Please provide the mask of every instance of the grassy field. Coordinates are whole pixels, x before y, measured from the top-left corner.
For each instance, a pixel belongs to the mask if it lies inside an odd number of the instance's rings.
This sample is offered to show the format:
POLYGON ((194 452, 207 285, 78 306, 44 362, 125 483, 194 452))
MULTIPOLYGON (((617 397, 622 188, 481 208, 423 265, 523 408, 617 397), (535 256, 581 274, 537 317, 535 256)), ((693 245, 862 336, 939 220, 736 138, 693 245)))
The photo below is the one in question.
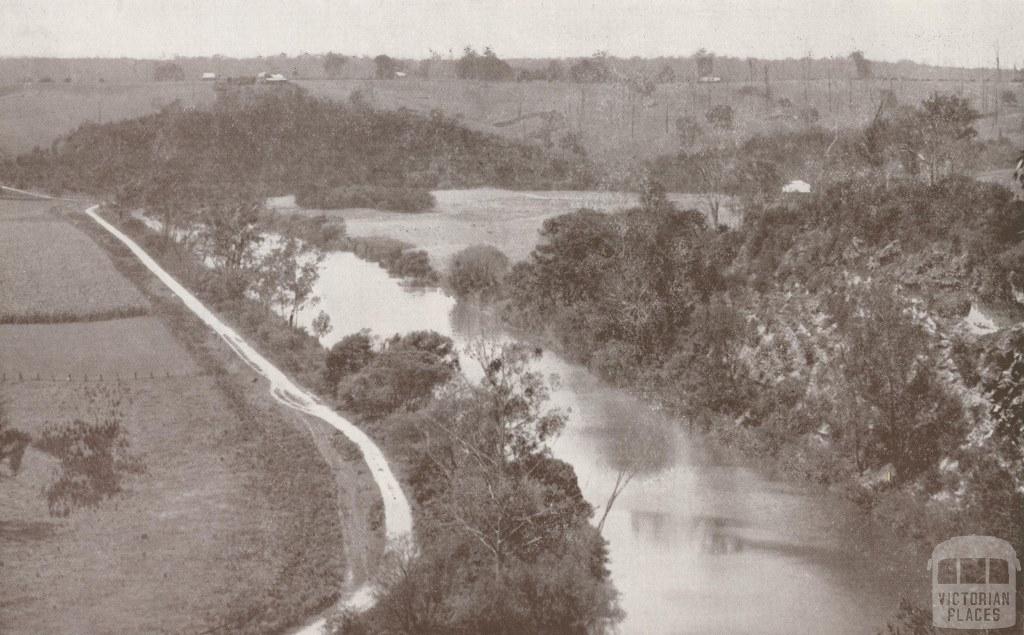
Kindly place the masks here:
MULTIPOLYGON (((658 85, 652 96, 636 97, 622 84, 575 84, 567 82, 479 82, 448 79, 358 80, 304 80, 295 82, 314 95, 346 101, 357 90, 365 101, 377 108, 406 108, 426 115, 435 108, 460 119, 467 127, 516 139, 557 141, 568 132, 577 132, 590 155, 601 165, 612 170, 630 170, 636 161, 679 150, 675 120, 688 115, 706 127, 705 113, 715 104, 728 104, 736 110, 736 130, 711 136, 710 140, 742 139, 756 133, 798 129, 804 125, 798 115, 803 108, 817 109, 822 127, 862 126, 873 118, 883 91, 892 90, 900 103, 914 105, 934 92, 958 92, 971 100, 975 108, 989 115, 978 124, 981 138, 1008 137, 1019 140, 1024 132, 1021 107, 1003 105, 996 119, 995 89, 979 82, 874 80, 857 81, 838 77, 834 80, 772 81, 772 103, 763 98, 764 82, 725 82, 717 84, 676 83, 658 85), (790 108, 779 104, 784 98, 793 104, 790 108)), ((87 121, 109 121, 148 114, 179 99, 184 106, 210 104, 216 97, 211 83, 189 81, 122 84, 32 84, 0 92, 0 153, 14 154, 31 150, 34 146, 47 147, 58 137, 87 121)), ((1024 106, 1024 86, 1005 81, 998 90, 1013 92, 1024 106)))
POLYGON ((0 323, 61 322, 139 315, 148 311, 148 302, 137 289, 115 271, 108 257, 85 235, 62 218, 63 207, 55 208, 52 202, 27 203, 22 201, 0 201, 0 323))
POLYGON ((212 104, 214 95, 211 83, 191 82, 155 82, 131 84, 61 84, 36 84, 12 87, 12 90, 0 92, 0 153, 16 154, 31 151, 35 145, 45 149, 59 136, 86 122, 104 122, 136 117, 154 112, 178 99, 184 105, 212 104))
POLYGON ((99 321, 50 324, 0 324, 0 372, 10 380, 20 372, 24 378, 65 381, 70 374, 72 381, 99 380, 100 376, 108 380, 191 375, 200 372, 192 358, 184 351, 159 318, 147 316, 133 318, 99 321))
MULTIPOLYGON (((638 195, 631 193, 595 191, 591 192, 552 191, 526 192, 482 188, 469 190, 443 190, 433 192, 436 200, 435 212, 408 214, 365 209, 335 210, 305 210, 294 208, 291 196, 272 200, 272 205, 281 212, 312 215, 323 214, 344 219, 347 233, 355 237, 382 236, 402 240, 427 251, 435 269, 443 270, 454 253, 472 244, 488 244, 499 248, 513 261, 526 259, 539 239, 538 231, 546 219, 584 207, 602 211, 613 211, 639 204, 638 195)), ((706 210, 706 206, 699 196, 671 192, 668 197, 680 208, 706 210)), ((732 224, 738 221, 727 201, 721 211, 720 222, 732 224)))
MULTIPOLYGON (((380 544, 365 510, 372 509, 376 493, 357 453, 344 455, 335 449, 331 429, 283 408, 269 396, 264 383, 196 320, 130 254, 78 217, 73 228, 107 259, 110 279, 133 288, 153 306, 149 317, 71 324, 6 325, 0 328, 0 358, 5 368, 75 368, 91 378, 58 381, 8 378, 0 390, 12 426, 35 435, 49 423, 91 417, 97 406, 89 392, 102 384, 125 394, 123 425, 132 450, 147 468, 144 474, 130 477, 124 494, 62 520, 49 516, 41 490, 53 477, 54 459, 30 447, 21 470, 14 478, 0 477, 0 564, 0 622, 4 633, 77 632, 279 632, 333 603, 343 585, 348 553, 356 554, 356 582, 364 578, 380 544), (173 372, 150 379, 145 369, 154 365, 173 372)), ((46 230, 48 222, 6 223, 46 230)), ((0 214, 14 207, 0 200, 0 214)))

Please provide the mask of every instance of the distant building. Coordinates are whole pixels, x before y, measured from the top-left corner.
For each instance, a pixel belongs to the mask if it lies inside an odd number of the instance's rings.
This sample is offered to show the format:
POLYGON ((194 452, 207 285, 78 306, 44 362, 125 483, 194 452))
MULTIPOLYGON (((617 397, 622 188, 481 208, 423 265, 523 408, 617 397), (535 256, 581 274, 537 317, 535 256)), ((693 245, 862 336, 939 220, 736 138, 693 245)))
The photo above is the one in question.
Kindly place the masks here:
POLYGON ((203 72, 201 78, 204 81, 213 81, 217 79, 217 75, 212 72, 203 72))
POLYGON ((407 76, 407 72, 397 71, 395 73, 395 77, 398 78, 404 78, 407 76))
POLYGON ((720 77, 716 76, 703 76, 698 79, 699 82, 704 83, 717 83, 722 81, 720 77))
POLYGON ((811 185, 802 180, 794 180, 783 186, 782 191, 784 193, 811 193, 811 185))
POLYGON ((265 77, 264 81, 271 83, 276 83, 287 82, 288 80, 285 76, 279 73, 275 73, 265 77))

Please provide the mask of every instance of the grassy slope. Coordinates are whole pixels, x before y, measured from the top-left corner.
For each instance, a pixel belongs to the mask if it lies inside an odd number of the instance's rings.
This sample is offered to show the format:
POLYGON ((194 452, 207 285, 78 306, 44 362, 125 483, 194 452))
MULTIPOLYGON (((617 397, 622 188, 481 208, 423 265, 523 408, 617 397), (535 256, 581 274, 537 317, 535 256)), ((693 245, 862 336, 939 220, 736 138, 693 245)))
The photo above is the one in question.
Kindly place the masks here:
MULTIPOLYGON (((123 381, 130 400, 124 420, 133 449, 142 456, 149 472, 130 481, 128 495, 60 522, 48 517, 38 489, 47 482, 52 461, 32 450, 18 479, 0 479, 0 506, 7 512, 0 526, 0 558, 5 582, 0 587, 0 623, 12 632, 195 632, 220 625, 232 632, 272 631, 297 622, 332 601, 340 586, 347 547, 370 542, 363 518, 358 540, 340 533, 340 503, 337 485, 346 484, 350 504, 367 507, 367 477, 358 473, 359 458, 329 454, 335 475, 316 451, 330 445, 330 434, 273 402, 261 382, 179 305, 130 255, 84 224, 80 228, 107 248, 117 267, 142 289, 166 327, 152 333, 160 348, 190 362, 187 375, 168 378, 123 381)), ((84 415, 89 410, 81 382, 24 381, 0 386, 15 426, 33 432, 48 421, 84 415)), ((102 360, 94 339, 68 336, 64 341, 69 357, 79 348, 102 360)), ((109 348, 109 337, 99 348, 109 348)))

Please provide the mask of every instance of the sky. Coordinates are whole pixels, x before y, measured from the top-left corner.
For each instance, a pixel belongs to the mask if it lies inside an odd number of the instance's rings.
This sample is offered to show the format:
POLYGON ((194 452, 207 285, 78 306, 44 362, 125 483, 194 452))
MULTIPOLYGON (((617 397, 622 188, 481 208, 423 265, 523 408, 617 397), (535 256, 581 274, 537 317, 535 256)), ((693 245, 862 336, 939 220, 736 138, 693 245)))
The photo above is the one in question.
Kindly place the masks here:
POLYGON ((0 56, 115 57, 169 58, 174 56, 213 55, 244 56, 336 52, 354 55, 385 53, 396 57, 427 57, 432 49, 446 56, 468 45, 493 47, 500 57, 575 57, 603 50, 620 57, 690 55, 702 47, 721 55, 770 58, 842 55, 861 48, 870 59, 893 61, 904 59, 953 66, 993 66, 997 47, 1004 67, 1024 66, 1024 0, 373 0, 0 0, 0 56))

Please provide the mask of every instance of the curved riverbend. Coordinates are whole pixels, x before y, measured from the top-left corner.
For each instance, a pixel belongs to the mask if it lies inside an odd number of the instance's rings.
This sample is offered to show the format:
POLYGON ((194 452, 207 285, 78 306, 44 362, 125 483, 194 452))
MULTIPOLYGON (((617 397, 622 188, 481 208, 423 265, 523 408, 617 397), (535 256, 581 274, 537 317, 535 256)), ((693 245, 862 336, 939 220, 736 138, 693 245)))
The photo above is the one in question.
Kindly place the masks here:
MULTIPOLYGON (((609 542, 610 570, 626 614, 620 633, 762 633, 827 632, 848 635, 876 632, 895 611, 901 595, 923 598, 921 585, 928 585, 924 559, 907 559, 902 547, 871 527, 850 504, 814 488, 773 480, 756 469, 726 460, 699 438, 627 393, 607 386, 584 369, 546 350, 535 369, 556 379, 551 394, 552 402, 570 415, 564 433, 552 443, 552 455, 573 465, 583 496, 597 508, 596 523, 615 484, 618 457, 642 423, 650 434, 660 425, 658 445, 673 451, 660 453, 663 460, 635 477, 616 501, 602 529, 609 542)), ((475 336, 508 337, 494 321, 470 305, 460 305, 437 289, 407 289, 377 265, 340 252, 325 259, 314 293, 323 301, 300 312, 297 323, 307 328, 320 310, 328 312, 335 330, 320 340, 325 346, 352 332, 369 327, 377 337, 385 337, 415 329, 429 329, 452 337, 461 349, 475 336)), ((476 369, 470 360, 463 360, 467 373, 476 369)))

